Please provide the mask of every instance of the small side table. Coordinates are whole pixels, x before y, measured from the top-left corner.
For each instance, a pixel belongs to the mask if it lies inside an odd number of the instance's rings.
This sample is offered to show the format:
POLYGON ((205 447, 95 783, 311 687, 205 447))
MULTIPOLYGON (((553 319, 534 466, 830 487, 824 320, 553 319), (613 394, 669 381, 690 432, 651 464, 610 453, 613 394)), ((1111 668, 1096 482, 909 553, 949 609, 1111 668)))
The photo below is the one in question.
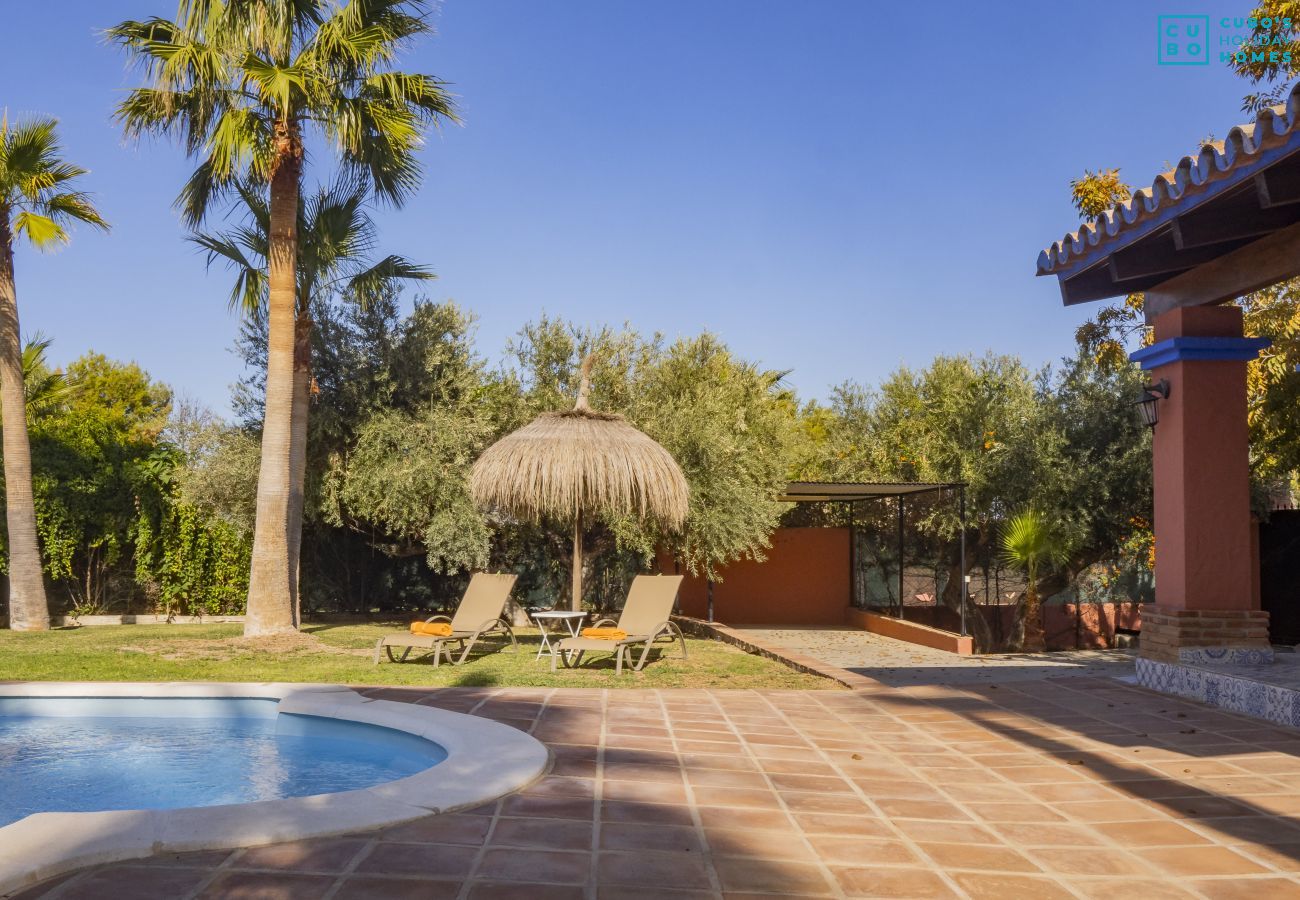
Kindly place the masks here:
POLYGON ((581 624, 588 614, 584 611, 554 610, 541 610, 530 613, 541 633, 542 644, 536 658, 540 659, 545 653, 549 652, 553 654, 555 650, 550 639, 552 632, 561 638, 565 636, 553 630, 556 624, 561 624, 567 629, 568 635, 577 638, 580 633, 581 624), (552 623, 550 627, 549 631, 547 623, 552 623))

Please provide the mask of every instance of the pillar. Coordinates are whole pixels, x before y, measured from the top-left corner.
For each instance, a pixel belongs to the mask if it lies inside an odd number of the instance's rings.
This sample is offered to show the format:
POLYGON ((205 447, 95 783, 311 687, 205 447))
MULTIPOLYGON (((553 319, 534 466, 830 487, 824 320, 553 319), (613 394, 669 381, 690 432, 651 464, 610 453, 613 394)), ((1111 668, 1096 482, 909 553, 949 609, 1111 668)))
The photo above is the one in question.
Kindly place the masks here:
POLYGON ((1132 354, 1154 382, 1164 379, 1169 383, 1169 397, 1158 402, 1159 417, 1153 436, 1155 566, 1156 603, 1142 612, 1141 656, 1147 659, 1167 663, 1265 663, 1273 661, 1267 633, 1267 612, 1261 610, 1253 586, 1246 392, 1246 365, 1268 341, 1242 337, 1242 311, 1234 306, 1202 306, 1173 309, 1154 320, 1155 343, 1132 354))

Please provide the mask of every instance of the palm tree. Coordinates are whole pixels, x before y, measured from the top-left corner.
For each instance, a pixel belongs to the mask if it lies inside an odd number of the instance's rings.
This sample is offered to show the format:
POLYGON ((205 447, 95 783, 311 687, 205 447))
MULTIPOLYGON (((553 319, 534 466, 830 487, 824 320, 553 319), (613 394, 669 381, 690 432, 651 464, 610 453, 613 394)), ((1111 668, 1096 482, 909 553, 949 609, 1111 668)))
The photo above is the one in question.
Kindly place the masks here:
MULTIPOLYGON (((335 291, 365 307, 404 280, 426 280, 435 277, 431 270, 393 254, 373 263, 370 256, 376 242, 376 228, 366 209, 367 192, 363 184, 341 178, 329 189, 321 188, 300 205, 297 296, 293 396, 291 419, 290 556, 296 584, 304 501, 308 423, 313 380, 311 372, 312 304, 322 292, 335 291)), ((229 304, 250 317, 263 316, 268 302, 268 269, 270 210, 262 194, 252 186, 240 185, 238 190, 247 214, 245 223, 223 234, 196 232, 190 238, 206 251, 209 265, 222 260, 237 273, 229 304)))
POLYGON ((1066 559, 1068 552, 1062 537, 1041 512, 1031 509, 1015 515, 1002 526, 1001 540, 1003 561, 1026 572, 1027 587, 1015 631, 1019 639, 1013 639, 1010 643, 1031 650, 1043 650, 1045 645, 1038 591, 1040 567, 1062 564, 1066 559))
POLYGON ((61 371, 54 368, 49 364, 46 354, 53 341, 38 333, 24 344, 22 352, 22 367, 26 416, 29 425, 38 422, 43 417, 57 411, 72 398, 78 385, 61 371))
POLYGON ((299 249, 298 218, 302 176, 309 142, 337 150, 343 170, 365 181, 379 199, 398 205, 418 186, 419 168, 413 156, 429 126, 455 117, 454 105, 442 82, 429 76, 394 71, 391 64, 402 45, 430 30, 425 0, 180 0, 176 22, 157 18, 119 23, 108 34, 143 64, 151 85, 133 90, 116 110, 128 136, 156 133, 176 135, 199 164, 177 201, 189 225, 199 227, 211 206, 243 182, 269 186, 267 266, 268 357, 260 471, 245 634, 265 634, 296 630, 296 545, 292 507, 296 289, 299 249))
POLYGON ((53 118, 35 118, 10 125, 6 116, 0 119, 0 419, 2 423, 5 490, 9 556, 10 627, 16 630, 47 630, 50 624, 37 537, 23 375, 24 354, 21 346, 14 264, 14 242, 22 238, 38 249, 49 250, 69 241, 68 226, 77 221, 103 229, 108 227, 85 193, 72 189, 72 183, 87 171, 63 160, 53 118))

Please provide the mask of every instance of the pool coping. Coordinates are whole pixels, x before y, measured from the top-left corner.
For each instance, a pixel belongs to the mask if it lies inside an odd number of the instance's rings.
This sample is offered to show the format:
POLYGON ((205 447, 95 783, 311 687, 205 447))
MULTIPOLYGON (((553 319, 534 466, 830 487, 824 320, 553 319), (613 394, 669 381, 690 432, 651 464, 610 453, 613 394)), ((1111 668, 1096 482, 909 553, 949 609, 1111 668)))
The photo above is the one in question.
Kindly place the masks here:
POLYGON ((387 728, 435 741, 447 751, 447 758, 432 768, 411 776, 364 789, 250 803, 174 809, 36 813, 0 829, 0 897, 84 866, 175 852, 245 847, 371 830, 483 804, 528 785, 540 778, 550 766, 550 751, 536 739, 516 729, 490 720, 434 707, 367 698, 347 686, 273 683, 154 683, 34 682, 0 684, 0 697, 180 698, 250 698, 278 700, 278 712, 338 719, 387 728))

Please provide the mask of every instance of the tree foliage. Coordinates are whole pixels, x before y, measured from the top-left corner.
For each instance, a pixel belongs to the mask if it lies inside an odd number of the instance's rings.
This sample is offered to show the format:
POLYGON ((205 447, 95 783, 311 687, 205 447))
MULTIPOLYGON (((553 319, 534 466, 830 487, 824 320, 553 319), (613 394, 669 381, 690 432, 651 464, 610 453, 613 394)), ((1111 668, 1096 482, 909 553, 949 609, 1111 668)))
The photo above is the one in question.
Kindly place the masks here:
POLYGON ((1292 0, 1264 0, 1251 10, 1247 19, 1252 25, 1249 41, 1239 47, 1228 62, 1229 68, 1237 75, 1250 82, 1256 88, 1243 98, 1242 111, 1255 114, 1266 108, 1283 102, 1292 82, 1300 72, 1300 4, 1292 0))
POLYGON ((385 338, 370 345, 373 384, 378 381, 387 387, 387 403, 377 397, 355 398, 372 404, 352 426, 336 418, 330 425, 354 437, 326 460, 321 510, 325 522, 375 536, 372 543, 394 556, 422 552, 433 570, 447 573, 486 565, 491 534, 469 497, 469 468, 496 433, 483 364, 471 346, 472 318, 454 306, 420 302, 406 320, 399 323, 391 312, 385 338))
POLYGON ((625 541, 647 553, 658 543, 688 572, 717 580, 726 563, 742 559, 763 559, 771 535, 786 507, 774 499, 791 477, 791 451, 796 439, 796 410, 792 393, 782 383, 782 374, 739 359, 714 335, 707 333, 647 353, 630 388, 629 418, 674 455, 690 488, 689 512, 684 527, 679 532, 660 533, 637 523, 636 534, 629 534, 628 522, 619 530, 625 541))
POLYGON ((1072 202, 1081 218, 1096 220, 1119 203, 1131 200, 1131 188, 1120 179, 1119 168, 1099 170, 1095 172, 1086 169, 1082 178, 1071 181, 1072 202))
POLYGON ((29 407, 37 521, 45 576, 58 590, 54 599, 70 612, 83 614, 118 608, 160 606, 178 614, 239 612, 247 580, 247 539, 237 529, 184 499, 178 484, 188 453, 168 439, 172 393, 133 363, 118 363, 96 353, 84 354, 61 372, 49 367, 43 354, 49 342, 29 343, 24 363, 28 396, 40 400, 29 407))

